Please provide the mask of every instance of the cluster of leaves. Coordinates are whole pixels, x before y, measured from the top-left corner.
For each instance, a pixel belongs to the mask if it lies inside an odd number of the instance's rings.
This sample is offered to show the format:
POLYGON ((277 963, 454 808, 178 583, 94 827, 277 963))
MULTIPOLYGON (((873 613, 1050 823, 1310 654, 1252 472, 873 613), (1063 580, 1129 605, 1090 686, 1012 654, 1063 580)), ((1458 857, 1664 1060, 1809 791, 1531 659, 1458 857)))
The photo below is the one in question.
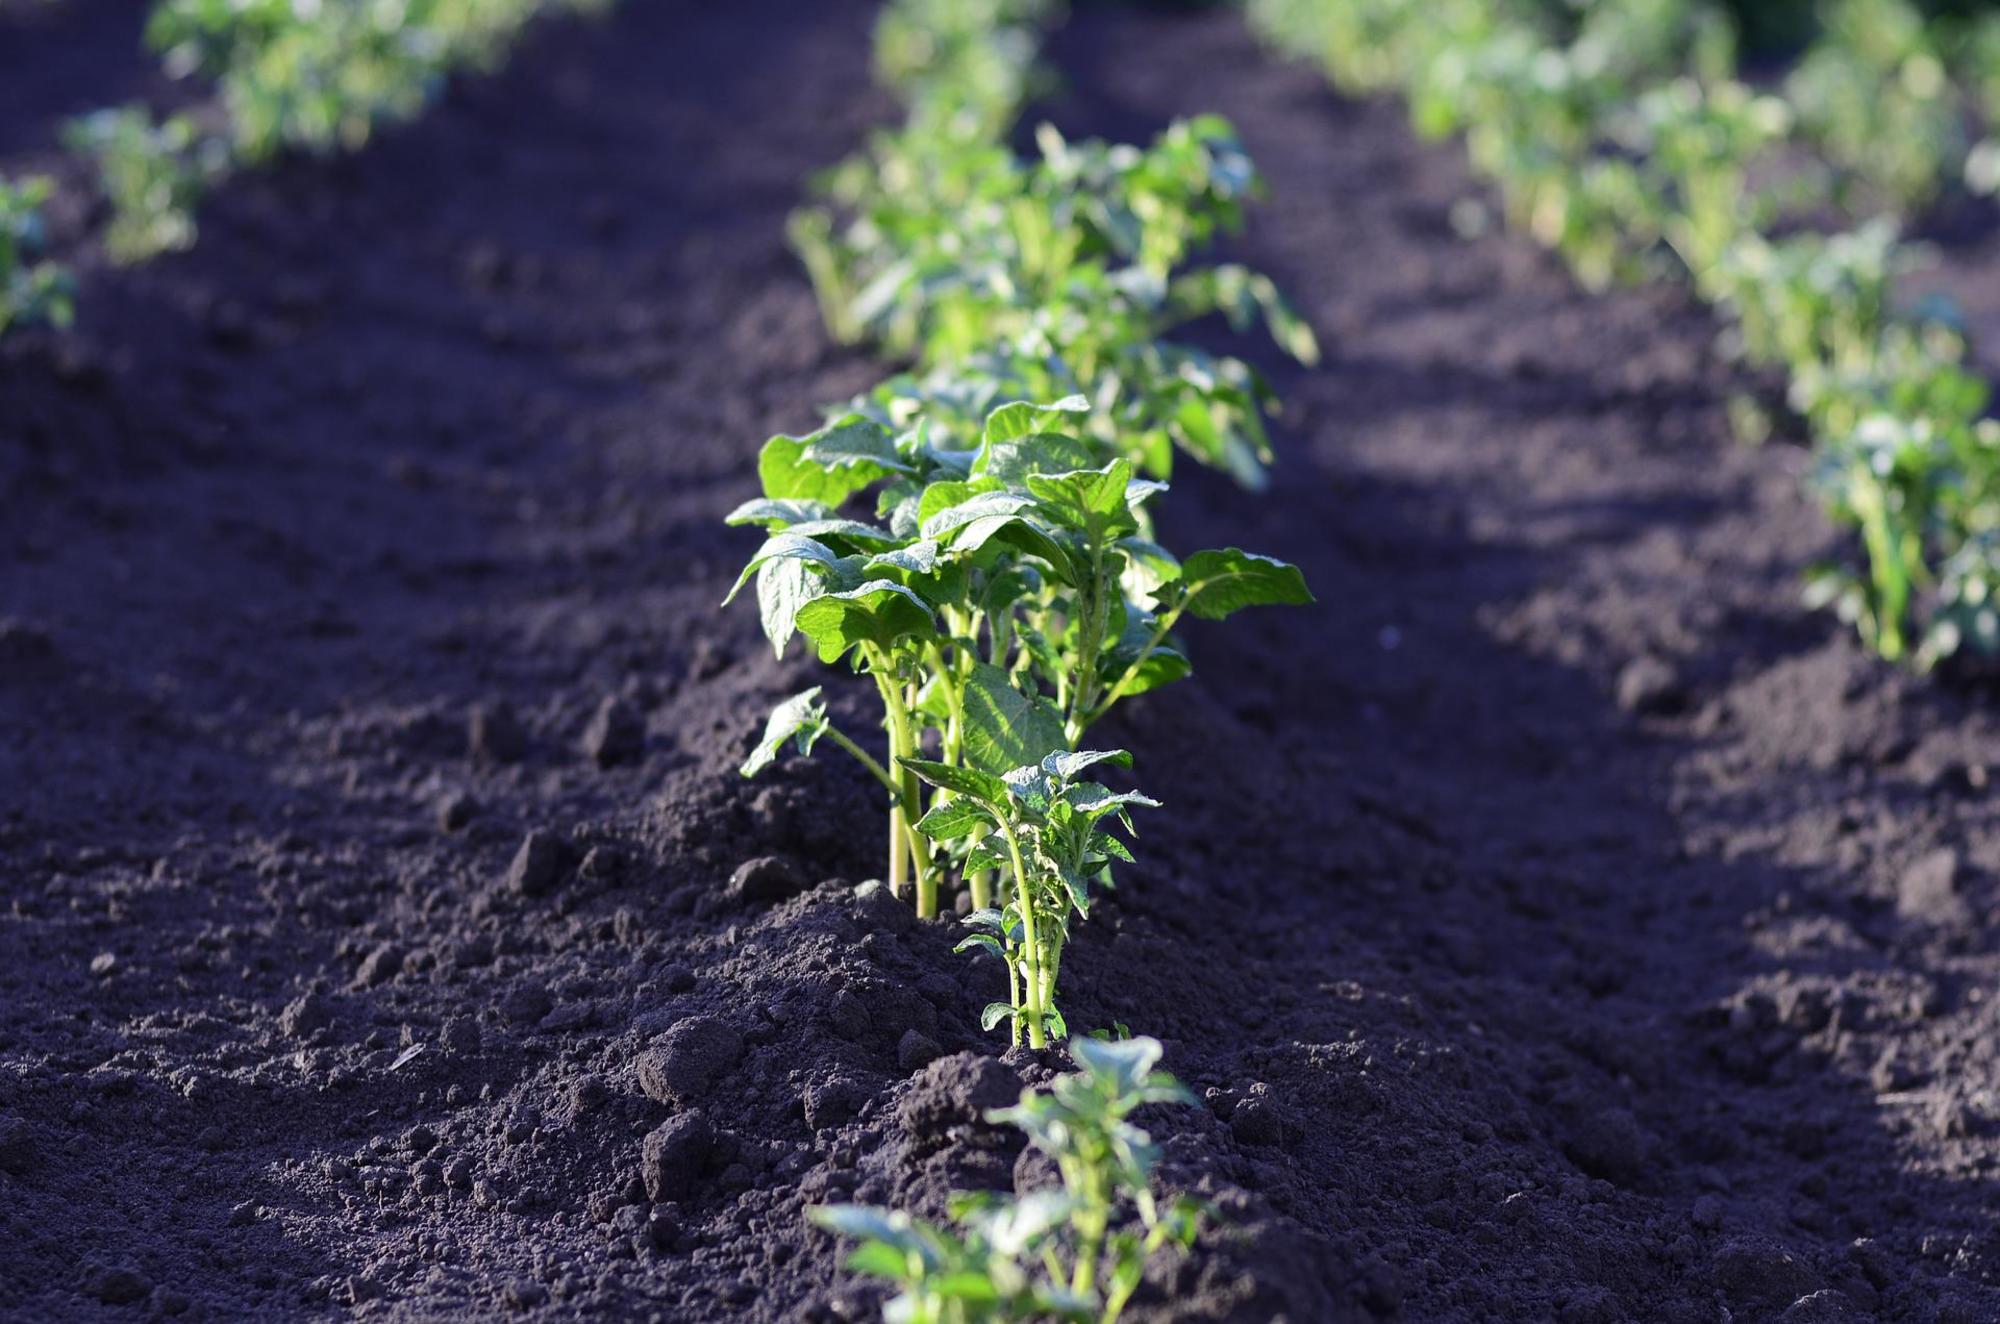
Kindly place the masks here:
POLYGON ((1240 330, 1261 322, 1285 351, 1304 363, 1317 360, 1318 345, 1266 276, 1232 264, 1189 267, 1188 259, 1219 232, 1235 228, 1260 183, 1228 123, 1209 115, 1174 124, 1147 146, 1067 141, 1049 125, 1038 130, 1036 157, 1019 159, 1004 142, 1022 97, 1037 83, 1024 13, 1049 8, 994 0, 924 0, 887 9, 879 48, 912 106, 908 119, 820 181, 821 202, 792 218, 792 239, 812 275, 828 327, 842 340, 873 342, 914 365, 854 406, 893 427, 926 415, 933 429, 968 447, 990 408, 1005 401, 1083 395, 1096 405, 1092 427, 1153 477, 1168 477, 1176 448, 1257 486, 1270 453, 1262 415, 1273 405, 1268 387, 1248 364, 1165 339, 1176 326, 1219 312, 1240 330), (938 55, 946 63, 921 78, 908 72, 910 46, 938 55), (998 15, 993 42, 971 41, 964 34, 998 15), (991 63, 1006 73, 955 75, 953 71, 991 63))
POLYGON ((991 1321, 1073 1320, 1077 1324, 1114 1324, 1137 1289, 1147 1257, 1158 1250, 1191 1246, 1204 1214, 1200 1204, 1184 1197, 1162 1206, 1151 1188, 1159 1150, 1129 1117, 1143 1105, 1192 1103, 1185 1088, 1156 1068, 1163 1050, 1153 1039, 1104 1040, 1077 1037, 1068 1045, 1079 1072, 1059 1077, 1046 1092, 1024 1091, 1018 1106, 988 1113, 988 1120, 1017 1126, 1058 1167, 1062 1186, 1015 1197, 984 1193, 954 1198, 951 1227, 939 1227, 896 1212, 855 1205, 816 1207, 809 1215, 821 1226, 860 1243, 849 1260, 853 1268, 895 1283, 900 1292, 885 1310, 885 1318, 901 1324, 984 1324, 991 1321))
POLYGON ((731 523, 763 527, 767 536, 740 575, 732 597, 754 582, 764 630, 777 651, 802 634, 825 663, 847 662, 872 680, 882 704, 889 751, 879 760, 834 726, 817 688, 780 704, 743 772, 760 772, 789 744, 807 753, 824 737, 853 755, 885 786, 890 806, 889 884, 900 892, 908 881, 920 916, 938 915, 949 873, 961 877, 975 911, 992 912, 997 944, 1015 973, 1014 1030, 1039 1046, 1054 1015, 1054 977, 1067 915, 1088 911, 1087 884, 1125 851, 1102 832, 1062 840, 1064 832, 1137 802, 1068 780, 1085 766, 1070 751, 1117 703, 1184 677, 1191 667, 1174 634, 1184 619, 1220 620, 1246 607, 1311 601, 1297 567, 1228 547, 1177 558, 1142 528, 1143 505, 1166 490, 1084 429, 1089 404, 1078 396, 1044 406, 1016 401, 991 411, 973 451, 941 446, 924 420, 899 433, 852 413, 807 436, 769 440, 758 460, 764 495, 732 512, 731 523), (872 521, 841 509, 867 491, 875 495, 872 521))
POLYGON ((73 315, 72 279, 63 268, 43 257, 46 241, 41 210, 50 192, 47 181, 34 178, 14 184, 0 178, 0 335, 11 329, 36 324, 67 326, 73 315))
POLYGON ((362 146, 380 124, 412 118, 434 99, 449 73, 493 65, 527 21, 554 6, 580 7, 596 0, 346 0, 342 3, 304 4, 291 0, 160 0, 147 25, 146 38, 173 76, 199 78, 215 87, 216 105, 159 119, 144 105, 99 112, 77 122, 71 141, 99 158, 104 192, 114 208, 107 249, 119 261, 136 261, 193 243, 199 199, 215 180, 235 169, 260 165, 284 152, 352 150, 362 146))
MULTIPOLYGON (((1588 285, 1679 271, 1730 319, 1727 342, 1750 363, 1787 374, 1789 403, 1816 441, 1816 483, 1833 518, 1858 533, 1859 563, 1816 568, 1807 600, 1836 607, 1883 656, 1926 664, 2000 636, 1986 586, 2000 575, 1987 550, 2000 520, 2000 472, 1984 385, 1968 371, 1965 338, 1935 306, 1900 307, 1894 286, 1917 252, 1881 217, 1829 232, 1814 225, 1861 202, 1921 203, 1965 157, 1966 83, 1947 70, 1981 68, 1972 51, 2000 52, 2000 26, 1928 27, 1906 0, 1833 0, 1824 8, 1822 40, 1802 58, 1780 97, 1758 93, 1735 76, 1734 30, 1725 11, 1708 0, 1611 0, 1577 8, 1547 0, 1254 0, 1253 18, 1277 46, 1321 60, 1335 80, 1360 90, 1403 89, 1422 130, 1464 136, 1477 166, 1496 181, 1512 220, 1565 257, 1588 285)), ((1768 426, 1758 410, 1738 409, 1747 426, 1768 426)))

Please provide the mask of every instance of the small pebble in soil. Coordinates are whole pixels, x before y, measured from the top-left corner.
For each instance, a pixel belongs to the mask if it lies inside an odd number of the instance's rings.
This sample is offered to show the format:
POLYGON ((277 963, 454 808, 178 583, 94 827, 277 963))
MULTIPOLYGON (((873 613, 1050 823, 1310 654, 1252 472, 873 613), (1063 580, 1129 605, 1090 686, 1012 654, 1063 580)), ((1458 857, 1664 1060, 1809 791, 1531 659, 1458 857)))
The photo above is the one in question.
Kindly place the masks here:
POLYGON ((393 943, 385 943, 376 947, 365 957, 357 971, 354 983, 361 988, 374 988, 393 979, 402 971, 406 957, 404 950, 393 943))
POLYGON ((89 971, 93 976, 101 979, 107 978, 117 972, 119 962, 115 953, 103 952, 94 956, 89 964, 89 971))
POLYGON ((743 1053, 743 1038, 738 1030, 716 1017, 698 1016, 679 1023, 666 1033, 661 1043, 641 1053, 636 1064, 640 1085, 648 1096, 662 1103, 685 1105, 704 1096, 716 1079, 736 1066, 743 1053))
POLYGON ((435 807, 436 818, 439 828, 448 833, 460 831, 471 823, 478 811, 478 802, 470 795, 461 791, 449 791, 438 798, 435 807))
POLYGON ((898 1044, 897 1056, 899 1068, 907 1074, 922 1068, 941 1055, 943 1048, 933 1039, 919 1030, 912 1029, 905 1031, 898 1044))
POLYGON ((728 893, 732 899, 746 904, 767 905, 783 901, 803 891, 807 884, 801 871, 789 860, 775 856, 765 856, 747 860, 734 871, 728 886, 728 893))
POLYGON ((656 1203, 682 1200, 698 1178, 714 1143, 713 1132, 705 1118, 697 1111, 677 1115, 653 1130, 643 1139, 641 1153, 641 1173, 648 1198, 656 1203))
POLYGON ((1642 716, 1661 715, 1678 711, 1686 705, 1687 691, 1676 670, 1667 662, 1652 656, 1642 656, 1628 663, 1621 671, 1616 684, 1617 703, 1626 712, 1642 716))
POLYGON ((469 713, 467 735, 468 756, 475 761, 502 764, 515 763, 525 755, 527 747, 527 734, 511 707, 503 702, 475 707, 469 713))
POLYGON ((563 839, 543 828, 528 832, 511 862, 506 877, 507 890, 523 897, 540 897, 554 890, 570 867, 574 852, 563 839))
POLYGON ((584 750, 601 769, 639 761, 644 754, 645 726, 638 714, 621 699, 613 696, 605 699, 596 710, 584 734, 584 750))
POLYGON ((88 1293, 102 1303, 109 1305, 132 1305, 142 1300, 151 1292, 152 1286, 149 1280, 137 1270, 126 1266, 112 1266, 97 1269, 90 1274, 87 1284, 88 1293))

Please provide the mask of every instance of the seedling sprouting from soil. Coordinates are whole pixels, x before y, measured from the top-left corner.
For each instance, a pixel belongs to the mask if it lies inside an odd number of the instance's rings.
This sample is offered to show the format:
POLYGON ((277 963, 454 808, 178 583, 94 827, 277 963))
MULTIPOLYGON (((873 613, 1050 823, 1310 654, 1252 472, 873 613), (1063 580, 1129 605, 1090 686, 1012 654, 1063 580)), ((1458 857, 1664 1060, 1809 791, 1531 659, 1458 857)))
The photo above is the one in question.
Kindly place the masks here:
POLYGON ((988 950, 1003 960, 1008 970, 1009 1002, 989 1004, 981 1020, 987 1028, 1008 1020, 1013 1041, 1043 1048, 1048 1036, 1066 1037, 1066 1026, 1056 1003, 1057 980, 1071 916, 1088 918, 1093 883, 1109 887, 1112 861, 1132 861, 1128 847, 1105 828, 1107 819, 1133 832, 1129 810, 1159 803, 1135 791, 1116 791, 1097 782, 1080 780, 1081 774, 1100 764, 1130 767, 1130 755, 1122 750, 1048 754, 1039 764, 1014 769, 1003 777, 921 760, 904 760, 907 768, 951 797, 935 805, 916 826, 919 832, 937 842, 965 842, 968 853, 963 867, 970 873, 1000 872, 1002 905, 970 913, 966 922, 977 931, 960 944, 960 950, 988 950))
POLYGON ((988 1194, 958 1196, 951 1204, 952 1227, 940 1227, 900 1213, 850 1204, 811 1209, 814 1223, 861 1243, 849 1259, 852 1268, 896 1283, 901 1291, 885 1308, 884 1318, 902 1324, 966 1324, 1057 1319, 1088 1324, 1115 1324, 1139 1285, 1147 1256, 1164 1248, 1188 1249, 1199 1233, 1204 1209, 1186 1197, 1161 1205, 1151 1186, 1160 1151, 1129 1116, 1147 1104, 1189 1104, 1193 1098, 1172 1077, 1155 1069, 1163 1049, 1150 1037, 1107 1041, 1078 1037, 1068 1043, 1079 1072, 1057 1078, 1046 1092, 1024 1091, 1019 1105, 987 1114, 989 1120, 1014 1125, 1057 1164, 1062 1187, 1011 1197, 988 1194))

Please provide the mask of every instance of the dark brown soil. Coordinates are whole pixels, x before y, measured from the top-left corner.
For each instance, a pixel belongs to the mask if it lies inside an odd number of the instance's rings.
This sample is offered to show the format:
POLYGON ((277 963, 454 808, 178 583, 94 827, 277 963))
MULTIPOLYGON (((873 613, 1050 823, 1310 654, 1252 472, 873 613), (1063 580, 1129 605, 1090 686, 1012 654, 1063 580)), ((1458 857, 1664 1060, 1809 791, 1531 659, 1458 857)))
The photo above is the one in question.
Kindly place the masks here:
MULTIPOLYGON (((751 611, 715 611, 746 541, 716 521, 751 488, 755 446, 882 371, 826 344, 781 228, 803 180, 894 110, 866 87, 868 4, 783 0, 752 6, 633 2, 604 22, 551 24, 517 63, 358 157, 239 180, 214 201, 196 252, 119 274, 88 261, 82 330, 0 348, 0 1315, 13 1319, 543 1316, 721 1321, 870 1319, 873 1299, 799 1211, 833 1198, 941 1209, 946 1192, 1033 1177, 1014 1143, 974 1119, 1050 1069, 976 1030, 998 976, 867 888, 881 824, 865 783, 830 756, 743 784, 733 772, 771 702, 819 673, 762 648, 751 611), (607 702, 644 728, 638 747, 593 758, 584 737, 607 702)), ((1801 489, 1804 454, 1730 442, 1711 322, 1667 291, 1589 298, 1518 241, 1456 239, 1447 212, 1472 189, 1453 146, 1414 144, 1396 106, 1348 104, 1256 51, 1233 16, 1088 9, 1053 45, 1072 87, 1048 109, 1068 131, 1136 135, 1199 108, 1234 116, 1274 187, 1238 253, 1276 272, 1325 336, 1326 366, 1274 372, 1289 402, 1276 485, 1260 498, 1185 472, 1164 532, 1179 546, 1239 542, 1300 561, 1321 601, 1196 634, 1197 680, 1136 705, 1113 733, 1169 810, 1142 826, 1141 862, 1065 959, 1071 1021, 1155 1033, 1206 1106, 1154 1117, 1172 1180, 1213 1198, 1227 1222, 1191 1263, 1158 1268, 1133 1319, 1270 1321, 2000 1320, 1994 896, 2000 871, 1991 703, 1886 670, 1797 603, 1798 568, 1833 545, 1801 489)), ((101 36, 0 10, 0 81, 101 36)), ((42 79, 17 112, 51 125, 74 91, 42 79)), ((46 141, 8 127, 1 167, 46 154, 46 141)))

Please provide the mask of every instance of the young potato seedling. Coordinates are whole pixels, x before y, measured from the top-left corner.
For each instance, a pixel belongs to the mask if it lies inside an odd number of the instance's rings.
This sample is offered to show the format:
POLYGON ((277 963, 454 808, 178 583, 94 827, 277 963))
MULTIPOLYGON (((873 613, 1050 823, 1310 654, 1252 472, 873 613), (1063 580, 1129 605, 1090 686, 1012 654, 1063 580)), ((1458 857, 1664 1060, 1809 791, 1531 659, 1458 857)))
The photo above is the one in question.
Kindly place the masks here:
POLYGON ((1043 1048, 1048 1036, 1066 1037, 1066 1025, 1054 999, 1071 914, 1087 919, 1093 883, 1111 887, 1111 862, 1133 860, 1126 845, 1106 829, 1106 819, 1133 831, 1128 812, 1135 807, 1157 807, 1158 802, 1135 791, 1119 792, 1079 776, 1099 763, 1130 767, 1131 757, 1123 750, 1048 754, 1039 764, 1020 767, 1002 777, 925 760, 904 760, 905 766, 951 798, 935 804, 916 827, 937 842, 966 841, 968 871, 999 870, 1004 883, 1001 907, 974 911, 965 922, 979 931, 960 944, 960 950, 987 950, 1004 960, 1009 976, 1009 1002, 989 1004, 981 1018, 987 1029, 1007 1019, 1013 1041, 1043 1048))
POLYGON ((902 1213, 855 1205, 821 1206, 808 1211, 815 1224, 860 1243, 848 1262, 857 1271, 890 1280, 900 1289, 883 1316, 900 1324, 985 1324, 990 1321, 1074 1320, 1078 1324, 1115 1324, 1140 1285, 1147 1257, 1166 1248, 1185 1252, 1198 1237, 1205 1210, 1186 1196, 1162 1205, 1152 1188, 1160 1150, 1130 1116, 1149 1104, 1192 1104, 1192 1096, 1170 1076, 1156 1069, 1164 1050, 1156 1040, 1143 1037, 1112 1041, 1078 1037, 1068 1043, 1078 1071, 1056 1079, 1044 1093, 1028 1089, 1016 1106, 988 1113, 988 1120, 1015 1126, 1058 1166, 1061 1187, 1010 1197, 986 1193, 958 1197, 951 1203, 952 1228, 939 1227, 902 1213))

